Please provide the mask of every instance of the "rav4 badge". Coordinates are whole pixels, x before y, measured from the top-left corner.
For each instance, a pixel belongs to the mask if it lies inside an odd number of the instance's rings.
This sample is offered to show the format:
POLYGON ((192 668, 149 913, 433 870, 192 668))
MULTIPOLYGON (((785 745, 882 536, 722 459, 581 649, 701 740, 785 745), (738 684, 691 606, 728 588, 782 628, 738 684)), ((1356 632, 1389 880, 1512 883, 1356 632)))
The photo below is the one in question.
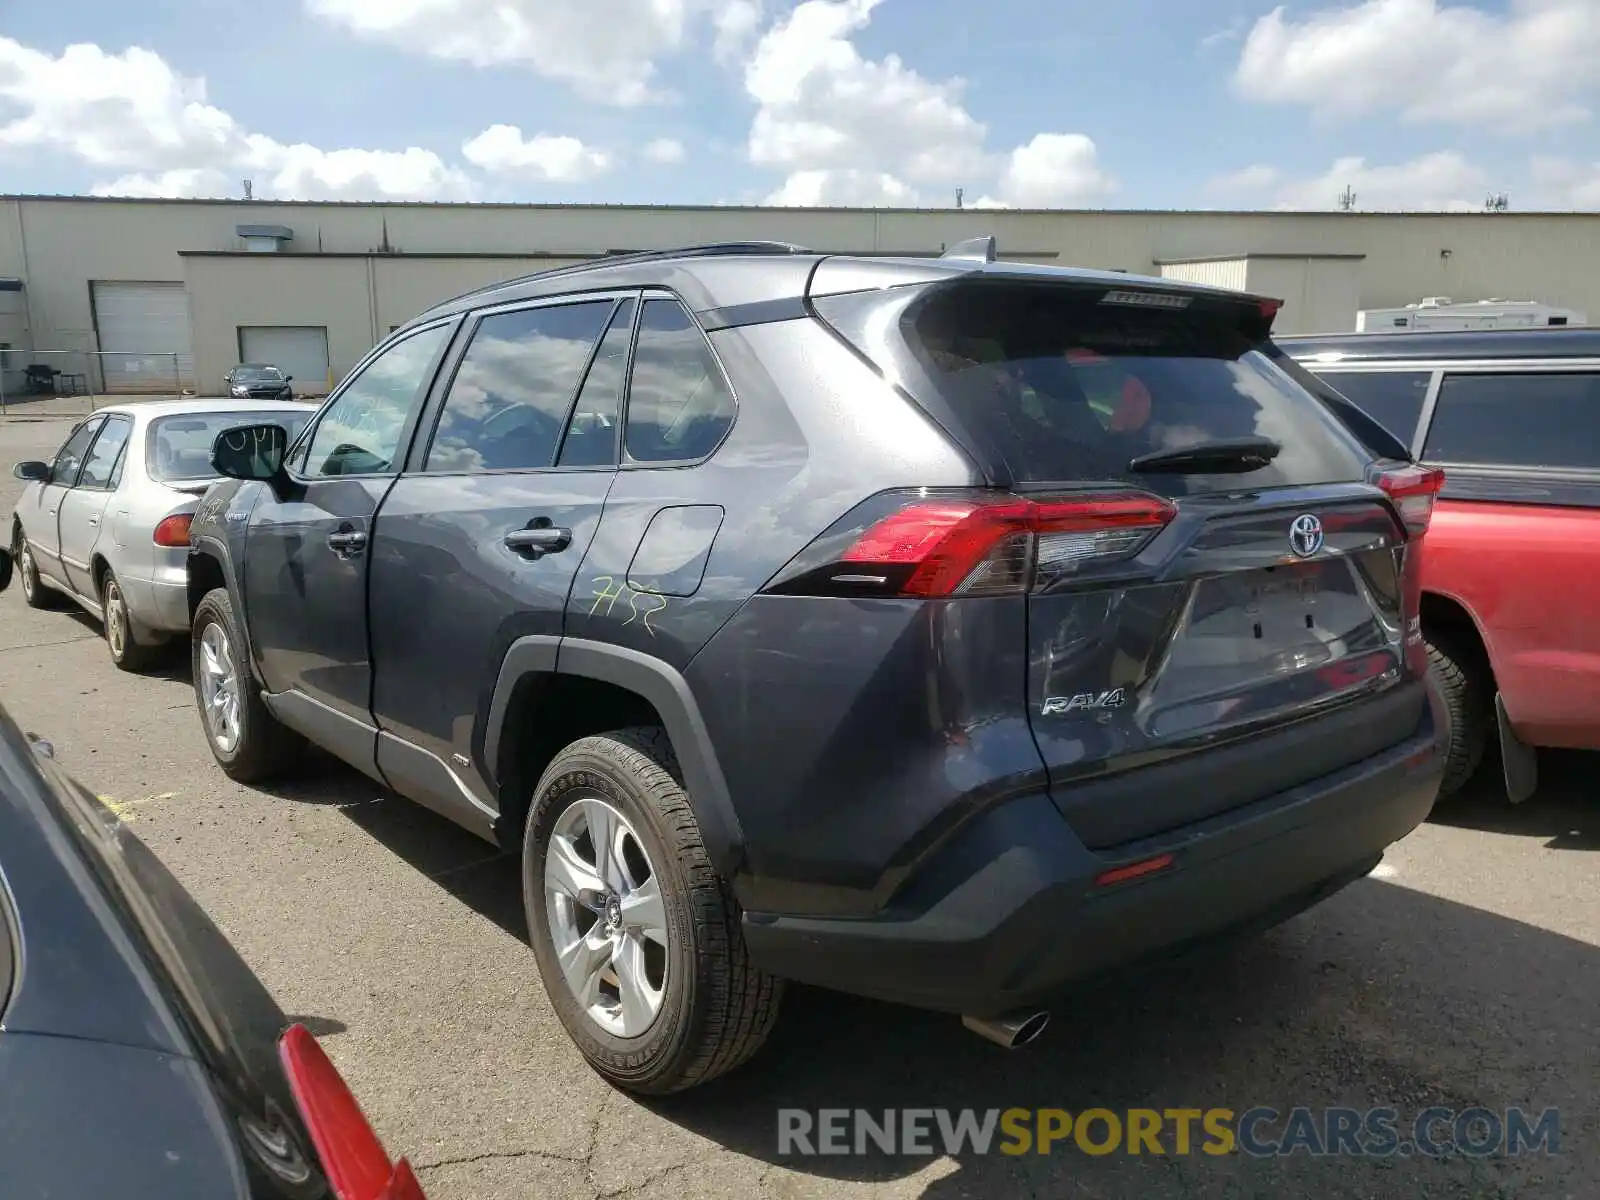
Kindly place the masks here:
POLYGON ((1098 693, 1081 693, 1068 697, 1049 697, 1045 699, 1041 711, 1043 716, 1068 715, 1074 712, 1101 711, 1116 709, 1122 707, 1126 701, 1125 689, 1118 688, 1098 693))

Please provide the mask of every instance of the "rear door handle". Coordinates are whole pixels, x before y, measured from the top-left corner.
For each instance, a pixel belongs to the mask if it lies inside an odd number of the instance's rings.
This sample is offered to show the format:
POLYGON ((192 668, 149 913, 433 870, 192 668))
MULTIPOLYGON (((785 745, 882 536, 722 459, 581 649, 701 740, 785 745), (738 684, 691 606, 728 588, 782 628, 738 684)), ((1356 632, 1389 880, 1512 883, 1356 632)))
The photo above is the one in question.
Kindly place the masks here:
POLYGON ((327 544, 339 557, 353 557, 364 550, 368 538, 364 531, 347 529, 341 529, 328 535, 327 544))
POLYGON ((505 535, 504 544, 514 552, 525 557, 536 559, 546 554, 564 551, 572 542, 572 532, 566 527, 542 526, 514 530, 505 535))
POLYGON ((95 516, 91 516, 86 519, 89 526, 98 526, 100 522, 100 518, 95 516))

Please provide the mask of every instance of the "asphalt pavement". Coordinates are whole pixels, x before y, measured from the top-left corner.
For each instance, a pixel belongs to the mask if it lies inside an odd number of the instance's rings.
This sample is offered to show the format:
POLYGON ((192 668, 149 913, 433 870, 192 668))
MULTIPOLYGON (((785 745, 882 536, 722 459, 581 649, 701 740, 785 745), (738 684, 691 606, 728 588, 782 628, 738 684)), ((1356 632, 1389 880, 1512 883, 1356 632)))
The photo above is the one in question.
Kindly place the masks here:
MULTIPOLYGON (((553 1017, 527 946, 515 860, 354 773, 329 764, 270 790, 234 785, 212 764, 194 707, 186 653, 144 678, 115 670, 94 622, 82 613, 29 611, 15 586, 0 599, 0 700, 22 727, 53 741, 59 760, 114 807, 201 901, 294 1017, 308 1023, 345 1074, 390 1150, 410 1156, 432 1200, 616 1197, 1135 1197, 1147 1198, 1600 1197, 1600 755, 1546 755, 1540 794, 1513 808, 1486 786, 1443 806, 1370 877, 1253 943, 1079 995, 1056 1010, 1050 1028, 1033 1046, 1009 1053, 978 1039, 950 1018, 793 988, 769 1046, 737 1075, 685 1096, 646 1105, 610 1089, 588 1070, 553 1017), (1089 1154, 1067 1142, 1047 1155, 780 1154, 779 1108, 830 1109, 1249 1109, 1394 1108, 1402 1134, 1426 1108, 1559 1111, 1558 1153, 1314 1157, 1192 1153, 1089 1154)), ((8 513, 21 485, 8 474, 14 460, 49 456, 67 433, 65 419, 0 418, 0 513, 8 513)))

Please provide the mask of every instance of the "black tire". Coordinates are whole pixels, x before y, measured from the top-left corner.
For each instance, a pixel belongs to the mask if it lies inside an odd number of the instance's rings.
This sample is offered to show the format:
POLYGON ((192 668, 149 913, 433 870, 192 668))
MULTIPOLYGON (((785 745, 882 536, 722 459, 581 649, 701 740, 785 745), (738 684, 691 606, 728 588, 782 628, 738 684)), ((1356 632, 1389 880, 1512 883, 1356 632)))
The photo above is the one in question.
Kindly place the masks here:
POLYGON ((769 1035, 780 1006, 783 982, 751 966, 740 930, 740 910, 730 890, 711 865, 665 732, 658 728, 632 728, 579 739, 558 754, 539 780, 523 840, 523 891, 531 941, 548 996, 565 1029, 594 1070, 617 1087, 637 1094, 660 1095, 685 1090, 733 1070, 754 1055, 769 1035), (669 938, 661 1009, 644 1034, 626 1039, 613 1035, 585 1013, 562 973, 551 934, 544 883, 545 855, 558 818, 577 798, 598 797, 622 814, 638 834, 663 895, 669 938))
POLYGON ((13 551, 21 592, 28 607, 38 610, 48 610, 61 608, 65 598, 42 581, 24 533, 19 525, 14 532, 13 551))
POLYGON ((1456 793, 1470 781, 1482 763, 1493 724, 1492 696, 1493 688, 1484 666, 1460 641, 1445 634, 1428 634, 1426 644, 1432 681, 1442 700, 1445 711, 1445 769, 1440 792, 1441 799, 1456 793))
POLYGON ((243 645, 226 588, 215 588, 204 597, 196 611, 191 632, 191 663, 197 707, 206 737, 216 761, 230 778, 243 783, 254 783, 285 774, 299 765, 305 751, 305 740, 277 720, 263 702, 242 650, 243 645), (203 646, 207 628, 217 625, 225 636, 233 663, 236 700, 237 739, 230 745, 219 744, 219 736, 208 714, 202 675, 206 671, 203 646))
POLYGON ((119 669, 135 673, 144 671, 158 662, 167 648, 165 645, 148 645, 138 642, 135 638, 132 624, 120 586, 112 572, 107 569, 101 582, 100 595, 104 620, 104 631, 108 649, 113 662, 119 669))

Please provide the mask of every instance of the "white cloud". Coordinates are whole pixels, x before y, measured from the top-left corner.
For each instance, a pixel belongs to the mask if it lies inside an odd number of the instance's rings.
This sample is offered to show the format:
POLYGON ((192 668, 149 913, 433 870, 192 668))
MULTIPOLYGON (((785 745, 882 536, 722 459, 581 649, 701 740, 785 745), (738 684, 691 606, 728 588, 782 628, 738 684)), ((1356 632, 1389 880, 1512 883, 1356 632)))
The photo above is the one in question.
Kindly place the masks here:
POLYGON ((661 164, 675 164, 683 161, 685 157, 685 148, 681 142, 673 138, 663 137, 652 140, 644 147, 643 154, 648 161, 661 164))
POLYGON ((1455 122, 1520 130, 1587 118, 1587 103, 1600 89, 1600 5, 1594 0, 1511 0, 1505 15, 1442 0, 1367 0, 1362 4, 1325 8, 1294 22, 1281 6, 1257 21, 1245 42, 1234 80, 1239 94, 1261 102, 1305 105, 1326 118, 1389 112, 1413 121, 1455 122))
MULTIPOLYGON (((849 37, 867 25, 880 0, 806 0, 762 36, 744 72, 746 90, 758 106, 749 137, 749 157, 754 164, 796 172, 866 172, 912 183, 955 183, 984 171, 984 128, 961 107, 961 81, 930 82, 893 54, 875 62, 861 57, 849 37)), ((837 185, 845 191, 856 191, 862 179, 859 174, 837 185)))
POLYGON ((467 199, 474 191, 469 178, 430 151, 414 147, 399 151, 346 148, 327 150, 305 144, 290 145, 245 129, 230 115, 207 102, 205 80, 179 75, 157 54, 135 47, 115 55, 90 44, 73 45, 55 57, 0 37, 0 103, 17 114, 0 126, 0 147, 54 151, 95 167, 126 172, 92 188, 93 193, 144 196, 213 196, 237 194, 241 178, 250 177, 260 198, 338 199, 342 198, 467 199))
POLYGON ((345 148, 327 151, 307 144, 284 145, 263 137, 252 137, 253 163, 266 173, 265 188, 257 187, 256 195, 317 200, 357 198, 384 200, 424 199, 438 201, 471 199, 476 191, 472 181, 458 168, 446 164, 435 152, 415 147, 400 152, 345 148))
POLYGON ((225 198, 236 194, 241 181, 230 173, 216 168, 175 168, 154 174, 133 173, 120 176, 110 181, 92 186, 91 195, 144 198, 225 198))
POLYGON ((1560 158, 1536 157, 1532 163, 1531 173, 1541 205, 1558 209, 1600 209, 1600 162, 1582 163, 1560 158))
POLYGON ((919 204, 919 194, 903 181, 889 174, 849 168, 798 171, 790 174, 781 187, 766 197, 763 204, 790 207, 910 207, 919 204))
POLYGON ((759 21, 760 7, 751 0, 304 0, 307 10, 358 35, 419 54, 481 66, 520 66, 569 86, 587 100, 629 107, 665 98, 656 81, 656 61, 685 48, 696 22, 709 17, 723 53, 735 53, 759 21))
POLYGON ((1114 190, 1115 184, 1098 164, 1096 143, 1082 134, 1041 133, 1012 152, 999 180, 999 199, 1011 205, 1038 208, 1080 204, 1106 195, 1114 190))
POLYGON ((745 89, 757 105, 746 148, 751 162, 789 174, 768 202, 789 204, 914 205, 927 193, 948 205, 957 186, 976 188, 992 182, 997 202, 1024 204, 1070 204, 1107 192, 1112 184, 1096 163, 1094 142, 1078 134, 1043 133, 1003 158, 985 149, 986 128, 964 108, 964 81, 927 79, 893 53, 876 60, 863 57, 853 42, 882 0, 804 0, 760 37, 745 70, 745 89))
POLYGON ((1338 159, 1325 174, 1293 180, 1271 166, 1257 165, 1210 181, 1207 191, 1237 195, 1243 200, 1266 203, 1280 210, 1332 210, 1339 207, 1339 198, 1349 187, 1355 194, 1355 208, 1366 211, 1480 211, 1490 183, 1485 172, 1456 152, 1436 152, 1397 165, 1374 165, 1357 156, 1338 159))
POLYGON ((0 99, 21 113, 0 127, 0 146, 59 149, 97 167, 135 166, 151 171, 226 158, 244 150, 245 134, 228 114, 207 103, 204 80, 177 75, 158 55, 137 47, 112 55, 91 44, 69 45, 58 58, 30 48, 0 36, 0 99))
POLYGON ((608 170, 612 164, 610 155, 586 145, 577 138, 539 133, 525 140, 517 125, 497 124, 486 129, 462 145, 463 156, 472 164, 491 173, 517 174, 543 182, 578 182, 594 178, 608 170))
POLYGON ((752 40, 759 31, 763 17, 763 0, 724 0, 713 17, 716 34, 714 52, 718 60, 725 63, 735 61, 743 55, 752 40))

